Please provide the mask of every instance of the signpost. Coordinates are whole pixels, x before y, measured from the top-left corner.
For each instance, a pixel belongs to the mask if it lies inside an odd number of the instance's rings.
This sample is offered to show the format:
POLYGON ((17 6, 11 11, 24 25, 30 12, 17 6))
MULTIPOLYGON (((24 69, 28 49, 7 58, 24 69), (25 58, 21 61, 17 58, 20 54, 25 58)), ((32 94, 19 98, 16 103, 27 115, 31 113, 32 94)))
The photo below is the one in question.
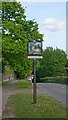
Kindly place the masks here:
POLYGON ((33 103, 36 104, 36 59, 41 59, 42 57, 42 41, 31 40, 33 41, 29 41, 28 44, 28 58, 33 58, 33 73, 34 77, 33 80, 34 78, 33 87, 33 103))
POLYGON ((33 67, 34 71, 34 76, 33 89, 33 103, 37 104, 36 103, 36 59, 34 57, 33 65, 34 69, 33 67))

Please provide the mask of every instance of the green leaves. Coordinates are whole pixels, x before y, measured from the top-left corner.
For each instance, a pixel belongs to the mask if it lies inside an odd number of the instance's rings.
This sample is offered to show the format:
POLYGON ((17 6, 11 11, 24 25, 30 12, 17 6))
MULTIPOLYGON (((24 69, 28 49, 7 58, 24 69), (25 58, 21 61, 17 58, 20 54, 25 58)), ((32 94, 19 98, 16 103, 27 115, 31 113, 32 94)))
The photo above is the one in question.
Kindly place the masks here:
POLYGON ((38 68, 39 75, 42 77, 49 76, 61 76, 65 74, 64 65, 65 67, 66 59, 66 55, 64 51, 57 48, 55 49, 51 48, 53 47, 48 47, 47 49, 43 51, 43 58, 40 62, 40 66, 38 68))
POLYGON ((14 3, 12 2, 11 4, 6 2, 3 2, 2 5, 2 29, 3 27, 2 31, 3 35, 2 33, 2 41, 3 49, 2 47, 3 59, 3 68, 6 64, 7 66, 7 61, 8 63, 14 71, 18 78, 26 77, 31 73, 32 69, 32 60, 28 60, 27 55, 27 42, 30 40, 34 39, 38 39, 42 40, 43 35, 39 33, 38 28, 38 24, 34 21, 36 20, 26 20, 25 11, 24 7, 23 9, 20 3, 14 2, 14 3))

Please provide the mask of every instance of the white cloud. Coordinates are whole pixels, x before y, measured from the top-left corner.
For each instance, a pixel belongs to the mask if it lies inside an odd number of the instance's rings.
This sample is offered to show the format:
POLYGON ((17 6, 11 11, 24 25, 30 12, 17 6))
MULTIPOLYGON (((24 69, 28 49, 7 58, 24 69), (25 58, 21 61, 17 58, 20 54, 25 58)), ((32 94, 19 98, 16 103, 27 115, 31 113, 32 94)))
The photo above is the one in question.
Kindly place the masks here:
POLYGON ((54 18, 46 18, 44 21, 43 25, 44 29, 46 29, 53 32, 56 31, 60 30, 65 28, 66 24, 65 22, 54 18))

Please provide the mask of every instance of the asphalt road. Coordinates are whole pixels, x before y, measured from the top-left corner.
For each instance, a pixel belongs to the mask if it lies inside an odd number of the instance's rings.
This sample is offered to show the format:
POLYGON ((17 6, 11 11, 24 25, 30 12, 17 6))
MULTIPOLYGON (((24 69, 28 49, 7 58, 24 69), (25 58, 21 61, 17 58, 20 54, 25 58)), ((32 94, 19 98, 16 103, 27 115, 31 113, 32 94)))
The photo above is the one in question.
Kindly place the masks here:
POLYGON ((62 103, 63 106, 67 107, 67 103, 66 94, 67 96, 66 91, 66 85, 57 84, 51 83, 38 83, 37 85, 42 94, 46 94, 44 95, 48 94, 46 95, 51 96, 55 98, 62 103))

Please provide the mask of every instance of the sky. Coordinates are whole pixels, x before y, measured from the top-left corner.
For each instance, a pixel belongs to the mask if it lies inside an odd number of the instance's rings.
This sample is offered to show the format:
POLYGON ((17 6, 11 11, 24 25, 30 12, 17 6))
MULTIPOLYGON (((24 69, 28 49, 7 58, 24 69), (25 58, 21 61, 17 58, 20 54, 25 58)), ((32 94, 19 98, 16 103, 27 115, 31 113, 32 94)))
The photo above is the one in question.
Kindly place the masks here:
POLYGON ((34 20, 38 23, 39 27, 39 32, 43 34, 44 34, 43 50, 44 49, 46 49, 46 47, 50 47, 62 49, 65 51, 66 51, 66 2, 22 2, 21 0, 17 0, 21 2, 22 6, 26 7, 25 9, 25 13, 27 17, 27 21, 28 20, 32 19, 30 20, 36 19, 34 20))

